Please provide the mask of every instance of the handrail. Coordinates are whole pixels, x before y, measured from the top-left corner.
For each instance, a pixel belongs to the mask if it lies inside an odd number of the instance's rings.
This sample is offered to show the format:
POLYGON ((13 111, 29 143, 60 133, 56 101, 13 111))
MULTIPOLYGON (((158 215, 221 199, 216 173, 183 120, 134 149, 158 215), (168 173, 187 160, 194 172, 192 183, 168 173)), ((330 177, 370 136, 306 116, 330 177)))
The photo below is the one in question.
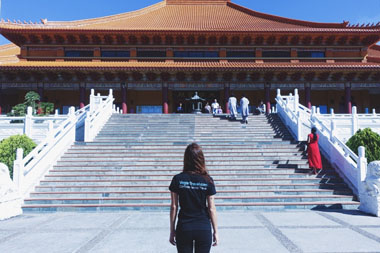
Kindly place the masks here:
MULTIPOLYGON (((104 122, 103 116, 106 112, 109 117, 112 113, 113 103, 112 89, 109 96, 94 96, 94 92, 92 89, 90 99, 90 104, 76 112, 74 107, 70 107, 69 112, 64 121, 55 129, 51 128, 46 138, 34 149, 27 156, 23 157, 23 150, 18 148, 14 167, 13 180, 18 187, 21 195, 25 197, 30 193, 33 188, 42 178, 51 167, 59 158, 64 153, 68 147, 74 143, 76 135, 76 127, 77 123, 89 118, 98 120, 96 126, 100 127, 99 122, 104 122)), ((31 119, 30 108, 29 117, 31 119)), ((51 117, 52 120, 57 117, 51 117)), ((32 117, 38 119, 40 117, 32 117)), ((64 119, 63 117, 58 119, 64 119)))
POLYGON ((113 104, 114 100, 113 95, 113 91, 111 88, 108 96, 100 96, 99 93, 96 97, 93 90, 91 90, 90 101, 90 108, 91 108, 85 121, 85 135, 84 140, 87 142, 93 141, 96 135, 97 135, 101 128, 113 113, 113 104))

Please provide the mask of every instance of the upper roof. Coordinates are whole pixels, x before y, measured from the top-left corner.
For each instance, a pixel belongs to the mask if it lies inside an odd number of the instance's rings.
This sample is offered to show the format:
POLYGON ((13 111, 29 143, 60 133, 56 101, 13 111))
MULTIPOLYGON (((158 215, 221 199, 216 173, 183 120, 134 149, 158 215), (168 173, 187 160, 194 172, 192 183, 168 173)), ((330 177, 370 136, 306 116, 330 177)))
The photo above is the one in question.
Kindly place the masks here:
POLYGON ((91 31, 95 30, 138 31, 208 31, 269 32, 273 31, 286 32, 343 32, 380 32, 380 22, 376 25, 357 26, 350 26, 348 22, 338 23, 320 23, 296 20, 275 16, 254 11, 230 2, 230 0, 166 0, 139 10, 121 14, 98 18, 84 20, 60 22, 44 20, 39 24, 6 21, 0 22, 0 28, 6 30, 78 30, 91 31))

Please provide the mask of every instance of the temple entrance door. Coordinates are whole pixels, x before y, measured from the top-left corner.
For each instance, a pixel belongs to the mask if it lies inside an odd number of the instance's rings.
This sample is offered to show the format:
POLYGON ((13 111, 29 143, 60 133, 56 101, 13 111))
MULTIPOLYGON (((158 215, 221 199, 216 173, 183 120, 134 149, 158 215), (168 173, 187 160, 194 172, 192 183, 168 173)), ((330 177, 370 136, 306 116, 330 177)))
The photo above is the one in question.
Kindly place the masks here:
POLYGON ((185 100, 192 97, 195 95, 195 92, 198 92, 198 94, 201 98, 205 99, 202 106, 202 111, 203 113, 203 109, 207 102, 211 105, 215 98, 219 101, 217 102, 222 105, 221 100, 221 92, 217 90, 209 91, 199 91, 193 90, 195 91, 174 91, 172 92, 174 105, 173 112, 176 112, 176 110, 180 103, 182 103, 184 110, 185 113, 192 113, 192 102, 185 100))

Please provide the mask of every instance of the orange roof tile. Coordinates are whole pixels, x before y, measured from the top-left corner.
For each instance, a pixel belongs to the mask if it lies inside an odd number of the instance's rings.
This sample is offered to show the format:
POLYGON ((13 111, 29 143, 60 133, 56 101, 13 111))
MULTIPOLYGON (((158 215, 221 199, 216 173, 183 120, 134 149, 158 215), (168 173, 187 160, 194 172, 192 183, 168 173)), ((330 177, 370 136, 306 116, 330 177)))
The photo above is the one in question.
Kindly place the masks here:
POLYGON ((122 14, 92 19, 67 22, 60 22, 43 20, 42 24, 30 24, 3 22, 0 24, 0 28, 7 30, 21 29, 28 30, 94 30, 143 31, 194 31, 259 32, 284 31, 297 32, 303 31, 314 32, 332 31, 361 32, 380 31, 380 25, 367 27, 356 27, 348 26, 348 22, 340 23, 319 23, 295 20, 266 14, 251 10, 230 2, 229 0, 167 0, 142 9, 122 14))
POLYGON ((0 64, 9 63, 14 63, 19 61, 18 57, 16 56, 20 54, 20 48, 14 44, 6 44, 8 45, 4 45, 0 46, 0 64))
POLYGON ((271 69, 275 70, 282 69, 333 69, 373 69, 380 70, 380 64, 372 63, 268 63, 230 62, 225 63, 217 62, 85 62, 75 61, 71 62, 67 61, 63 62, 27 61, 21 61, 16 63, 9 63, 0 65, 0 69, 20 69, 24 68, 29 69, 80 69, 86 70, 87 69, 122 69, 131 71, 138 70, 151 70, 155 71, 162 70, 206 70, 231 71, 243 69, 246 70, 260 70, 271 69))

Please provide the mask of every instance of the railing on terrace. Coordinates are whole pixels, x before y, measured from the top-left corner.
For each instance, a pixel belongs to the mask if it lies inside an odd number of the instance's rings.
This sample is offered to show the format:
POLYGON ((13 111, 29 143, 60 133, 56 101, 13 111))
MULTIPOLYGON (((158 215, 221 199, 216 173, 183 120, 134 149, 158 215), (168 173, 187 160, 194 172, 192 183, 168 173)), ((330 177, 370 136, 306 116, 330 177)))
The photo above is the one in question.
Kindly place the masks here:
POLYGON ((47 133, 58 126, 69 117, 66 115, 58 115, 58 111, 56 111, 55 115, 47 116, 32 116, 32 107, 29 107, 25 116, 16 117, 0 116, 0 141, 10 136, 15 135, 20 135, 25 134, 36 142, 39 143, 45 138, 47 133))
POLYGON ((312 125, 316 127, 320 135, 319 144, 321 151, 328 160, 358 197, 361 186, 367 172, 367 162, 365 156, 365 151, 363 147, 358 150, 359 156, 354 153, 345 143, 347 139, 354 135, 358 129, 370 127, 375 131, 380 132, 380 116, 374 110, 372 114, 357 114, 356 107, 353 107, 353 114, 348 114, 338 115, 333 112, 328 115, 321 115, 318 108, 314 107, 311 110, 300 104, 299 101, 298 91, 296 88, 295 95, 282 96, 280 90, 277 90, 277 95, 276 99, 277 105, 277 112, 289 129, 295 138, 299 141, 306 141, 312 125))
POLYGON ((113 97, 111 89, 108 96, 95 96, 92 89, 90 99, 90 104, 76 112, 74 107, 70 108, 66 119, 56 128, 51 129, 47 134, 47 136, 34 150, 25 157, 23 157, 23 150, 18 148, 13 169, 13 180, 18 187, 20 194, 25 198, 65 151, 75 142, 77 131, 82 126, 85 130, 84 136, 88 135, 95 136, 102 126, 108 119, 111 115, 113 111, 113 97), (87 130, 91 133, 86 133, 87 130))

